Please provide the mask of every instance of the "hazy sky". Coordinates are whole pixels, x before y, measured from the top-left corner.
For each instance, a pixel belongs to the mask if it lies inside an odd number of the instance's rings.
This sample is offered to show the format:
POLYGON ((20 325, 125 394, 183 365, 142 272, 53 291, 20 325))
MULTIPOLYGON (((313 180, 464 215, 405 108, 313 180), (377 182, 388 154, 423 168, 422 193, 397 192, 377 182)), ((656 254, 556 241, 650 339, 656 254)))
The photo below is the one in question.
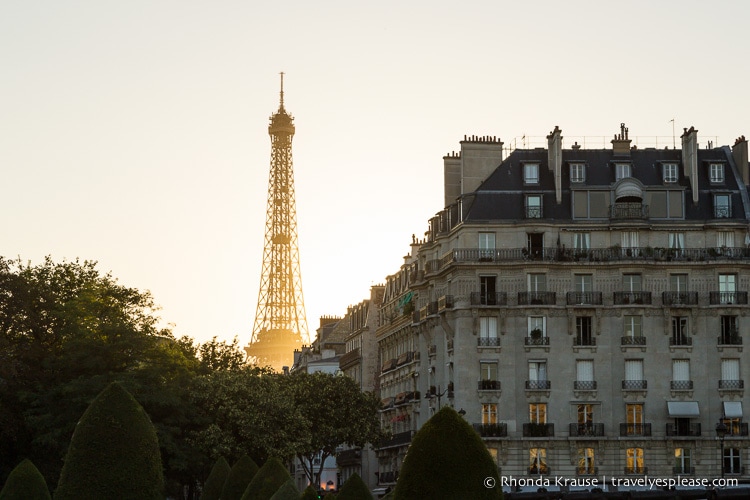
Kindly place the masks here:
POLYGON ((270 151, 268 117, 278 108, 279 72, 285 71, 285 105, 297 124, 293 147, 303 289, 311 335, 321 315, 339 315, 368 296, 370 287, 398 270, 413 235, 422 236, 429 218, 443 207, 442 156, 458 149, 464 135, 495 135, 509 143, 523 135, 542 138, 559 124, 564 137, 595 136, 609 140, 625 121, 632 138, 660 136, 670 142, 674 117, 678 136, 683 127, 695 126, 703 148, 708 137, 730 146, 739 135, 750 135, 748 84, 750 1, 662 1, 658 2, 350 1, 63 1, 1 0, 0 5, 0 255, 41 262, 42 258, 95 260, 127 286, 152 290, 165 323, 175 323, 175 333, 204 341, 215 335, 227 341, 237 334, 244 345, 250 338, 259 290, 270 151))

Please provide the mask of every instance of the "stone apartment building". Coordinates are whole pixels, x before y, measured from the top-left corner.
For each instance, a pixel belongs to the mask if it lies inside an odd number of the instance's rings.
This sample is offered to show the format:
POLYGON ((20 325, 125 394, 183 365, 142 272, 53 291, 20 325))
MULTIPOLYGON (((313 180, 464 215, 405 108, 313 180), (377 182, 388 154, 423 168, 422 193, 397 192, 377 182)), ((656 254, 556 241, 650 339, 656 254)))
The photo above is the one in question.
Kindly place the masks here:
POLYGON ((470 137, 461 142, 461 152, 444 156, 445 208, 430 220, 424 239, 415 239, 400 271, 386 278, 377 331, 381 421, 392 437, 377 449, 379 487, 393 485, 414 432, 442 405, 453 405, 482 437, 505 476, 650 476, 749 477, 750 455, 744 377, 750 375, 750 354, 743 348, 750 335, 748 292, 750 288, 750 174, 747 141, 741 136, 732 147, 699 146, 696 129, 685 129, 677 148, 652 148, 633 143, 623 124, 606 149, 585 149, 576 143, 563 147, 562 131, 557 127, 547 136, 547 148, 514 149, 504 157, 503 143, 494 137, 470 137), (718 425, 726 438, 717 441, 718 425))

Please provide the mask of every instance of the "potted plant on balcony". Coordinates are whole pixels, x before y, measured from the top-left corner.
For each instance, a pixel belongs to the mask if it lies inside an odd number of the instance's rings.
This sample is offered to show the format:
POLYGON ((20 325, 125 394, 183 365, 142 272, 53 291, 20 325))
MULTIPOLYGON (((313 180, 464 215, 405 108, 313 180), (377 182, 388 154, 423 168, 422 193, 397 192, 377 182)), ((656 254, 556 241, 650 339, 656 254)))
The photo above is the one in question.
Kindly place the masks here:
POLYGON ((530 333, 530 337, 532 341, 533 344, 540 344, 543 337, 543 333, 541 329, 539 328, 533 328, 530 333))

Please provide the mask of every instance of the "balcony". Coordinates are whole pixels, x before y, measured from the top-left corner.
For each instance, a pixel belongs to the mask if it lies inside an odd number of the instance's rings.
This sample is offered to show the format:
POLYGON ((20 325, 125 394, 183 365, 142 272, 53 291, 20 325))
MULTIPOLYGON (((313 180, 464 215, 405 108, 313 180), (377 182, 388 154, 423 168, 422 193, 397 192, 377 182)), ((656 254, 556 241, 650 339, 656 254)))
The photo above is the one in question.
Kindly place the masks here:
POLYGON ((744 389, 744 380, 719 380, 718 386, 719 390, 740 390, 744 389))
POLYGON ((671 347, 679 346, 688 347, 693 345, 693 339, 685 335, 674 335, 669 339, 669 343, 671 347))
POLYGON ((500 337, 480 337, 476 339, 478 347, 500 347, 500 337))
POLYGON ((497 306, 503 306, 507 305, 507 294, 504 292, 487 293, 475 292, 471 292, 470 297, 470 305, 497 306))
POLYGON ((647 380, 622 380, 622 390, 647 390, 647 380))
POLYGON ((651 423, 620 423, 620 436, 623 437, 635 436, 648 437, 652 435, 651 430, 651 423))
POLYGON ((542 424, 544 423, 523 423, 522 429, 523 437, 554 437, 554 424, 550 423, 542 424))
POLYGON ((389 438, 382 440, 380 447, 381 449, 386 448, 401 446, 411 443, 415 431, 407 431, 394 434, 389 438))
POLYGON ((483 391, 498 391, 501 389, 501 385, 500 381, 496 380, 479 380, 478 383, 478 390, 483 391))
POLYGON ((744 291, 727 292, 711 291, 709 294, 709 305, 730 305, 735 304, 748 305, 748 292, 744 291))
POLYGON ((524 344, 527 346, 549 346, 549 337, 543 336, 528 336, 524 338, 524 344))
POLYGON ((382 365, 381 369, 381 373, 383 373, 387 372, 396 368, 396 364, 397 360, 398 359, 394 358, 387 361, 382 365))
POLYGON ((445 295, 438 298, 437 304, 437 308, 438 312, 448 309, 452 309, 454 306, 454 299, 453 295, 445 295))
POLYGON ((696 423, 682 424, 666 423, 666 436, 671 437, 679 436, 684 437, 701 437, 701 423, 696 423))
POLYGON ((731 436, 746 437, 750 434, 748 430, 748 423, 733 423, 727 422, 726 424, 728 432, 727 431, 727 436, 731 436))
POLYGON ((433 344, 428 347, 428 356, 435 356, 437 352, 437 346, 434 344, 433 344))
POLYGON ((396 483, 398 476, 398 471, 385 471, 379 473, 378 484, 387 484, 396 483))
POLYGON ((684 292, 666 291, 662 293, 662 299, 663 305, 684 305, 682 306, 698 305, 698 292, 684 292))
POLYGON ((482 437, 507 437, 507 423, 489 423, 491 424, 474 423, 473 426, 474 430, 482 437))
POLYGON ((742 346, 742 338, 740 334, 736 332, 732 332, 720 335, 717 340, 718 345, 729 345, 742 346))
POLYGON ((566 297, 566 301, 567 305, 602 305, 602 292, 591 291, 593 292, 567 292, 566 297))
POLYGON ((538 218, 542 218, 543 214, 542 206, 525 206, 525 218, 530 219, 538 218))
POLYGON ((551 381, 547 380, 527 380, 525 384, 526 390, 551 390, 551 381))
POLYGON ((596 346, 596 338, 589 334, 589 335, 576 336, 573 341, 573 345, 576 347, 589 346, 596 346))
POLYGON ((647 219, 649 216, 649 205, 635 202, 620 202, 609 206, 610 219, 623 220, 630 220, 647 219))
POLYGON ((570 437, 604 437, 604 423, 571 423, 569 426, 569 433, 570 437))
POLYGON ((621 346, 646 346, 646 337, 641 335, 642 336, 631 336, 630 335, 621 337, 621 346))
POLYGON ((361 449, 357 448, 353 449, 344 450, 338 453, 336 457, 336 461, 338 466, 344 466, 359 465, 361 462, 361 449))
POLYGON ((556 296, 555 292, 518 292, 518 305, 555 305, 556 301, 556 296))
POLYGON ((675 391, 688 391, 693 390, 693 385, 694 385, 692 380, 672 380, 670 383, 670 390, 675 391))
POLYGON ((574 390, 581 391, 593 391, 597 389, 597 381, 580 381, 576 380, 574 383, 574 390))
POLYGON ((624 474, 627 475, 644 475, 648 474, 648 468, 643 466, 637 466, 635 467, 625 467, 624 470, 624 474))
POLYGON ((613 293, 613 305, 650 305, 652 302, 652 296, 651 292, 627 292, 619 291, 613 293))

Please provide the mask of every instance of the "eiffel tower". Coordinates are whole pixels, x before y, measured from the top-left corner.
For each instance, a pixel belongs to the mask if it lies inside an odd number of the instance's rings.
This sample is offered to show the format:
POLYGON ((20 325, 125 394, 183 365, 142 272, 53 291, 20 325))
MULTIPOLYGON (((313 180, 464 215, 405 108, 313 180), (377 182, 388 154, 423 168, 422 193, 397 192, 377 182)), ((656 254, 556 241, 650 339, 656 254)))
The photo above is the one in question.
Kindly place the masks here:
POLYGON ((293 119, 284 108, 283 73, 281 73, 280 109, 270 117, 269 132, 272 148, 267 204, 263 260, 259 296, 251 341, 245 349, 250 363, 260 366, 269 366, 279 373, 285 366, 292 367, 295 349, 299 350, 308 336, 308 331, 301 284, 292 157, 292 138, 295 132, 293 119))

